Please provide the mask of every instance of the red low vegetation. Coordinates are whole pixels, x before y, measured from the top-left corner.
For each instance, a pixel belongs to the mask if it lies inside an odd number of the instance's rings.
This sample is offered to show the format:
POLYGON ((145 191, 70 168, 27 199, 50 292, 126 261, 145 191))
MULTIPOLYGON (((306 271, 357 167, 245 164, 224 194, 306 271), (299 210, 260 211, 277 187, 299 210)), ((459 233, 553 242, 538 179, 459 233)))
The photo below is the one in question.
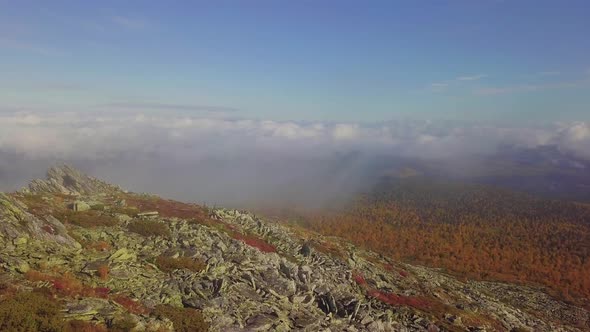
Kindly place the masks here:
POLYGON ((111 290, 109 288, 105 287, 95 287, 97 288, 93 288, 93 291, 97 298, 108 298, 109 294, 111 290))
POLYGON ((108 243, 104 241, 95 241, 97 242, 93 242, 85 243, 84 246, 86 249, 90 249, 98 251, 108 251, 111 249, 111 245, 108 243))
POLYGON ((346 259, 347 256, 346 252, 341 249, 336 243, 329 241, 313 241, 312 243, 312 247, 317 251, 335 258, 346 259))
POLYGON ((41 228, 47 233, 51 234, 52 235, 56 234, 55 233, 55 229, 50 225, 43 225, 41 228))
POLYGON ((384 292, 373 288, 369 286, 365 278, 360 273, 354 273, 353 276, 353 280, 359 285, 366 290, 367 296, 374 298, 384 303, 394 306, 409 306, 421 310, 425 311, 433 307, 433 301, 428 299, 424 297, 415 297, 393 294, 395 293, 384 292))
POLYGON ((34 282, 42 281, 51 283, 52 286, 50 290, 57 295, 66 296, 79 296, 101 298, 107 298, 110 291, 108 288, 100 287, 90 287, 85 285, 69 272, 58 275, 53 275, 34 270, 29 270, 25 275, 28 280, 34 282))
POLYGON ((385 270, 390 271, 394 271, 394 269, 393 265, 389 264, 384 264, 383 267, 385 270))
POLYGON ((358 274, 354 274, 353 276, 353 280, 359 285, 363 286, 367 284, 366 280, 365 279, 362 275, 358 274))
POLYGON ((263 252, 268 253, 276 252, 276 248, 272 245, 261 239, 250 235, 244 235, 239 233, 235 233, 231 235, 233 238, 241 241, 250 246, 258 249, 263 252))
POLYGON ((125 198, 128 205, 137 207, 139 211, 157 211, 161 217, 173 217, 192 220, 193 222, 215 228, 228 234, 232 237, 245 243, 250 246, 258 249, 263 252, 269 253, 276 252, 276 248, 262 239, 249 234, 241 234, 235 231, 235 227, 222 222, 209 218, 207 209, 195 204, 190 204, 171 200, 167 200, 157 197, 142 197, 130 195, 125 198))
POLYGON ((139 211, 157 211, 161 217, 175 217, 184 219, 203 218, 208 218, 206 210, 198 205, 179 202, 171 200, 167 200, 157 197, 146 197, 131 196, 131 195, 125 198, 128 205, 137 207, 139 211))
POLYGON ((394 306, 400 306, 398 305, 409 306, 421 310, 425 311, 429 309, 432 305, 431 301, 423 297, 415 297, 399 295, 393 293, 383 292, 375 289, 371 289, 367 291, 367 295, 376 299, 384 303, 394 306))
POLYGON ((149 313, 149 309, 144 306, 141 302, 132 299, 127 296, 120 294, 116 294, 118 295, 113 296, 112 300, 117 303, 123 307, 129 312, 135 314, 145 314, 149 313))
POLYGON ((68 297, 73 297, 77 296, 110 299, 123 307, 128 311, 134 314, 148 314, 150 311, 141 302, 134 300, 123 294, 118 294, 110 295, 110 289, 105 287, 93 287, 85 286, 82 282, 75 278, 72 274, 67 272, 61 275, 57 276, 41 272, 35 270, 31 270, 26 273, 27 280, 35 282, 38 281, 50 282, 52 286, 49 290, 52 295, 68 297))
POLYGON ((97 272, 98 275, 100 279, 104 281, 108 280, 109 272, 109 266, 105 264, 98 267, 97 272))

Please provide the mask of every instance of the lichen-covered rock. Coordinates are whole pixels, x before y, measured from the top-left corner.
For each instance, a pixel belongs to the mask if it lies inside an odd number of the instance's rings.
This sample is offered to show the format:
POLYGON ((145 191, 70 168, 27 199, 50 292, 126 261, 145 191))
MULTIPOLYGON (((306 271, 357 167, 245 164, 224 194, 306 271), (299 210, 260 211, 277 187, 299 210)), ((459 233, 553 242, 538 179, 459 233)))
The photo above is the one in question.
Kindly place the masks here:
POLYGON ((60 221, 49 215, 39 218, 28 212, 25 204, 18 200, 18 196, 0 193, 0 238, 10 242, 16 246, 23 246, 27 244, 29 238, 32 238, 44 241, 55 242, 68 246, 75 247, 79 247, 79 243, 72 238, 68 233, 65 227, 60 221))

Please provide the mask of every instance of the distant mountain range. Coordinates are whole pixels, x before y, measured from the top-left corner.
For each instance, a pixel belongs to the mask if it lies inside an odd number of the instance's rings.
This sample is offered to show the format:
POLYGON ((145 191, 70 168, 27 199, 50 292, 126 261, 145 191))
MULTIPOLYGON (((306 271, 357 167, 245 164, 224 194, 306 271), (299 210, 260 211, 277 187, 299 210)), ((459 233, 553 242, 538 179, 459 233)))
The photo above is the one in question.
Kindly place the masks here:
POLYGON ((590 201, 590 161, 585 160, 551 146, 535 148, 521 148, 510 146, 503 146, 491 155, 460 158, 456 160, 448 159, 444 161, 401 158, 385 158, 374 162, 374 174, 397 177, 423 176, 428 178, 449 180, 490 185, 525 192, 550 198, 584 201, 590 201))

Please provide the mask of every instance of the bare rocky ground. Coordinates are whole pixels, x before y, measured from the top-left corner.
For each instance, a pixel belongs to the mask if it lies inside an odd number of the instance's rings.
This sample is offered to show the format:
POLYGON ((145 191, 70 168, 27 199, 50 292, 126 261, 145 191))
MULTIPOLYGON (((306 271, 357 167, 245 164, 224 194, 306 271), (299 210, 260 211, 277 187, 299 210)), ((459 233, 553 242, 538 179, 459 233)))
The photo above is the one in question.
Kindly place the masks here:
POLYGON ((590 330, 590 315, 588 311, 553 299, 538 289, 501 283, 461 281, 439 270, 396 262, 380 255, 357 248, 340 239, 323 237, 295 227, 268 221, 244 211, 212 209, 165 200, 155 196, 130 193, 85 175, 70 167, 64 166, 49 170, 47 180, 33 180, 29 187, 16 193, 0 195, 0 282, 24 291, 42 288, 50 289, 62 306, 65 318, 88 321, 108 327, 122 317, 133 322, 129 329, 139 331, 193 330, 189 327, 174 326, 174 321, 153 312, 162 303, 177 308, 193 308, 201 311, 211 331, 577 331, 590 330), (61 284, 64 274, 83 284, 70 289, 61 284), (195 266, 163 266, 162 261, 181 262, 191 261, 195 266))

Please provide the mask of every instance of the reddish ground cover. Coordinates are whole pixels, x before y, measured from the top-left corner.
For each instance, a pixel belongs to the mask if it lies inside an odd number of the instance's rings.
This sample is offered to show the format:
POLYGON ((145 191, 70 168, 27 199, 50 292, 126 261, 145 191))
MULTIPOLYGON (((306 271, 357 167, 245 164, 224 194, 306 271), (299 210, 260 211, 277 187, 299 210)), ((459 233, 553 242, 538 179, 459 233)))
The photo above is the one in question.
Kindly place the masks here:
POLYGON ((126 201, 129 206, 137 207, 139 211, 143 212, 152 211, 157 211, 163 217, 175 217, 185 219, 203 218, 208 218, 208 216, 205 209, 195 204, 191 204, 170 200, 168 200, 156 197, 149 197, 145 198, 133 196, 126 197, 126 201))
POLYGON ((41 281, 50 282, 52 286, 51 291, 56 293, 56 295, 67 296, 78 296, 102 298, 108 298, 111 289, 104 287, 92 287, 85 285, 79 280, 74 277, 71 273, 66 273, 58 275, 53 275, 34 270, 29 270, 26 274, 26 278, 30 281, 41 281))
POLYGON ((250 246, 258 249, 263 252, 267 253, 276 252, 276 248, 262 239, 249 235, 245 235, 238 233, 233 233, 232 236, 234 238, 241 241, 250 246))
POLYGON ((355 273, 353 276, 353 280, 359 285, 365 289, 367 296, 374 298, 384 303, 394 306, 409 306, 421 310, 427 310, 431 308, 434 303, 430 300, 424 297, 418 297, 399 295, 393 293, 385 292, 373 288, 369 286, 366 280, 363 275, 359 273, 355 273))

